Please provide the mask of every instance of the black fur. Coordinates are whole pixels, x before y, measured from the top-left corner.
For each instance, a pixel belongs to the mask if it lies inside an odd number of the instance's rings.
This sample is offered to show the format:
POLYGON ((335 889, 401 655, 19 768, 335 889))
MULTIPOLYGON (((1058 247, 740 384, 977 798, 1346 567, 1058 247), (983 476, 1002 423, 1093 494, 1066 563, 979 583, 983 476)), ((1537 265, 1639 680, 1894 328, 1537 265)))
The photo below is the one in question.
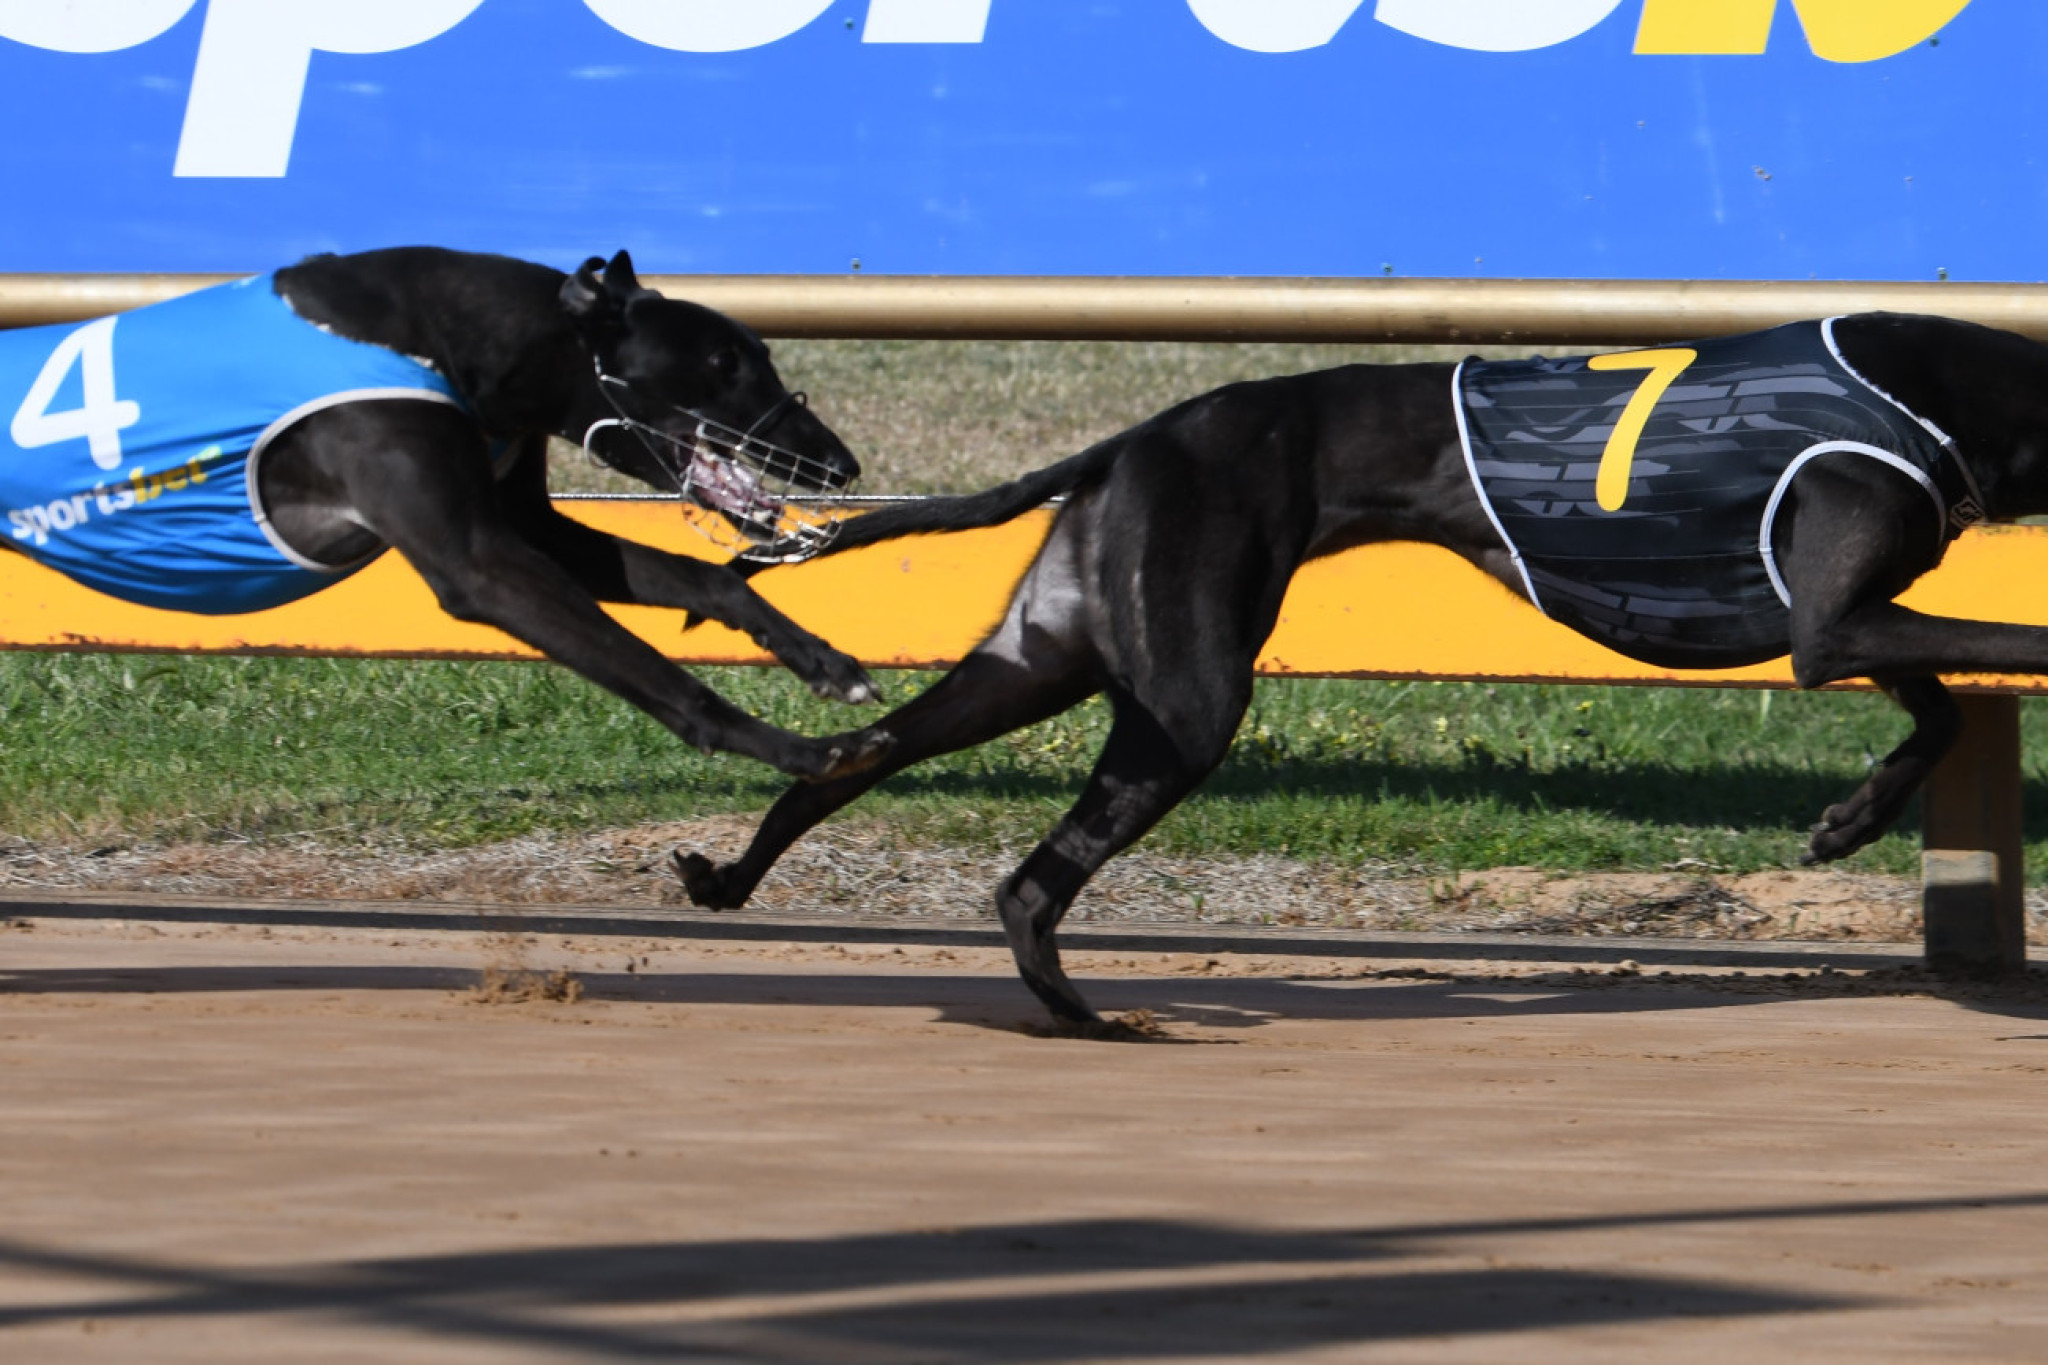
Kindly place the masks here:
MULTIPOLYGON (((278 272, 276 289, 299 315, 336 333, 425 360, 448 378, 476 415, 430 401, 357 401, 314 413, 272 443, 260 467, 261 493, 278 533, 315 562, 344 564, 388 544, 420 572, 450 616, 495 626, 643 709, 693 746, 744 754, 807 780, 844 775, 874 760, 888 740, 873 728, 815 740, 793 735, 747 716, 614 622, 599 602, 679 607, 743 630, 822 694, 853 702, 873 700, 874 688, 859 665, 774 609, 729 568, 678 556, 591 530, 554 510, 547 493, 546 448, 549 435, 580 441, 591 424, 612 414, 595 379, 594 358, 655 410, 687 407, 743 430, 787 394, 759 337, 724 315, 641 288, 626 254, 588 261, 574 275, 517 260, 427 248, 402 248, 345 256, 318 256, 278 272), (494 478, 492 441, 509 443, 510 471, 494 478)), ((791 404, 775 433, 776 441, 851 474, 858 466, 839 438, 805 409, 791 404)), ((608 463, 667 492, 672 484, 647 448, 632 435, 611 428, 598 452, 608 463)))
MULTIPOLYGON (((1353 367, 1228 386, 1182 404, 1062 463, 985 493, 894 507, 849 523, 832 553, 897 535, 996 524, 1059 492, 1071 495, 996 632, 932 689, 881 721, 896 743, 880 764, 855 776, 789 790, 769 813, 744 856, 727 866, 679 853, 676 867, 698 905, 738 907, 797 837, 888 775, 923 758, 986 741, 1107 691, 1114 708, 1113 730, 1079 801, 997 892, 997 907, 1024 980, 1056 1015, 1078 1021, 1094 1017, 1061 968, 1053 933, 1083 884, 1197 786, 1224 757, 1250 696, 1253 665, 1301 563, 1369 542, 1409 539, 1449 547, 1519 593, 1519 578, 1469 481, 1452 411, 1450 366, 1353 367)), ((1821 455, 1796 476, 1773 543, 1794 603, 1785 646, 1803 688, 1861 676, 1877 682, 1913 716, 1914 732, 1848 800, 1825 811, 1804 860, 1827 861, 1852 853, 1888 828, 1959 731, 1958 710, 1937 674, 2048 672, 2048 629, 1927 617, 1892 600, 1942 556, 1923 491, 1903 475, 1865 457, 1821 455)), ((1955 437, 1995 521, 2048 512, 2048 348, 2011 334, 1937 318, 1869 314, 1837 322, 1835 337, 1856 370, 1955 437)))

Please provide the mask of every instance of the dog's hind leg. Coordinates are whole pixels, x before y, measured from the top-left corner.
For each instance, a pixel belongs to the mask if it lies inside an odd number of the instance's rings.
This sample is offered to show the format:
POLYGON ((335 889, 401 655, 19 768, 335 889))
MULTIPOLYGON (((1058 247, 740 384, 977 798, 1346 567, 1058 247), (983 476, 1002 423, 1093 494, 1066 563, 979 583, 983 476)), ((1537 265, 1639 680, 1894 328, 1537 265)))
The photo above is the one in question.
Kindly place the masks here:
POLYGON ((876 722, 875 728, 891 737, 891 749, 871 768, 816 785, 801 784, 785 793, 767 815, 743 857, 722 867, 697 854, 678 856, 673 863, 695 904, 733 909, 745 903, 769 868, 805 832, 892 774, 926 758, 971 747, 1062 712, 1101 689, 1101 653, 1092 640, 1080 571, 1085 537, 1078 532, 1080 505, 1070 505, 1018 586, 998 628, 932 688, 876 722))
POLYGON ((1197 787, 1224 758, 1251 696, 1249 660, 1242 669, 1222 668, 1201 678, 1185 679, 1172 708, 1163 708, 1119 687, 1110 691, 1115 717, 1109 737, 1079 800, 997 892, 997 905, 1016 964, 1025 983, 1057 1017, 1072 1022, 1089 1022, 1097 1017, 1063 971, 1055 931, 1083 887, 1106 862, 1138 840, 1197 787))
POLYGON ((1040 659, 1036 666, 977 649, 923 694, 876 722, 876 728, 890 735, 894 744, 878 763, 857 773, 825 782, 800 782, 789 788, 768 812, 741 858, 720 866, 699 853, 677 853, 671 862, 694 904, 713 909, 735 909, 745 904, 769 869, 805 833, 891 775, 928 758, 978 745, 1066 710, 1097 691, 1090 669, 1074 658, 1040 659))

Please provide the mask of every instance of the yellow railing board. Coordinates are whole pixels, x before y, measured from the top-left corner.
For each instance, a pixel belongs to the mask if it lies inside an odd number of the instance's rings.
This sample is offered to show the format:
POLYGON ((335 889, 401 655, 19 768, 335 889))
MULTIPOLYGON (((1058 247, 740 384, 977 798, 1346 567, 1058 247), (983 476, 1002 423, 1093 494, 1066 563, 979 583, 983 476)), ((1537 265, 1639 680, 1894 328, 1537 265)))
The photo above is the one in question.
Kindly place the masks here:
MULTIPOLYGON (((1259 667, 1270 674, 1771 686, 1791 683, 1784 661, 1725 672, 1662 670, 1623 658, 1546 619, 1487 576, 1447 551, 1412 543, 1368 547, 1308 565, 1299 573, 1259 667)), ((324 592, 270 612, 209 618, 134 606, 94 593, 18 555, 0 556, 0 648, 529 659, 533 653, 493 628, 455 622, 440 611, 427 587, 396 554, 324 592)), ((1003 527, 894 542, 763 574, 755 584, 789 614, 874 667, 933 667, 954 662, 992 627, 1051 520, 1042 510, 1003 527)), ((2048 625, 2048 527, 1973 529, 1951 549, 1946 563, 1905 596, 1906 604, 1931 613, 2048 625)), ((621 606, 613 610, 622 623, 680 662, 768 663, 745 636, 710 624, 683 633, 679 611, 621 606)), ((632 539, 708 559, 718 555, 671 502, 563 502, 569 515, 632 539)), ((2048 692, 2041 678, 1984 678, 1972 685, 2048 692)))
MULTIPOLYGON (((95 593, 19 555, 0 556, 0 648, 532 659, 534 652, 492 627, 461 623, 442 613, 426 585, 397 554, 386 554, 366 569, 313 596, 269 611, 229 616, 203 616, 141 607, 95 593)), ((954 660, 996 622, 1010 585, 1042 540, 1049 517, 1042 512, 995 530, 880 546, 803 566, 776 569, 757 581, 765 593, 792 615, 878 666, 925 666, 954 660)), ((581 521, 639 541, 702 559, 723 558, 671 501, 563 502, 560 507, 581 521)), ((679 661, 712 663, 766 663, 769 659, 743 635, 708 623, 684 634, 680 611, 626 606, 609 609, 621 622, 679 661)))
MULTIPOLYGON (((1281 619, 1260 660, 1261 672, 1280 674, 1712 685, 1791 686, 1791 666, 1783 659, 1737 670, 1682 670, 1661 668, 1619 656, 1542 615, 1481 571, 1447 551, 1414 543, 1371 546, 1303 566, 1284 604, 1281 619)), ((1932 614, 2048 625, 2048 595, 2034 589, 2048 572, 2048 527, 1973 528, 1955 543, 1941 567, 1902 596, 1902 604, 1932 614)), ((1966 680, 1965 686, 2048 692, 2048 679, 1988 676, 1966 680)))

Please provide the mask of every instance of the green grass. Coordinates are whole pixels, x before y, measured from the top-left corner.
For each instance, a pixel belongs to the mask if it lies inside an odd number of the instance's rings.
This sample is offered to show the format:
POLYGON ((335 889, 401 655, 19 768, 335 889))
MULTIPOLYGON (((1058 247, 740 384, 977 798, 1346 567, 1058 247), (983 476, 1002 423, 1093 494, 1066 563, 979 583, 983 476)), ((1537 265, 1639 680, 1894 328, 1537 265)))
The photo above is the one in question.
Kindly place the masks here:
MULTIPOLYGON (((807 390, 814 410, 844 438, 864 463, 863 492, 911 494, 969 492, 1061 458, 1173 404, 1227 382, 1361 362, 1455 359, 1472 352, 1521 354, 1513 348, 1247 343, 1142 343, 777 341, 773 348, 777 368, 791 387, 807 390)), ((628 479, 590 466, 565 449, 553 464, 557 491, 645 491, 628 479)))
MULTIPOLYGON (((635 711, 556 667, 512 664, 0 654, 0 830, 68 845, 222 839, 460 848, 535 830, 572 831, 764 808, 784 782, 755 763, 693 754, 635 711)), ((1517 863, 1562 869, 1651 869, 1689 858, 1730 872, 1789 865, 1818 810, 1845 794, 1904 733, 1904 718, 1876 695, 1279 680, 1263 682, 1227 765, 1148 839, 1146 847, 1181 854, 1273 854, 1437 872, 1517 863)), ((908 844, 1017 849, 1035 840, 1073 798, 1107 730, 1107 710, 1097 702, 1052 722, 901 775, 856 808, 908 844)), ((815 700, 778 671, 719 668, 704 675, 741 705, 776 722, 814 733, 844 727, 856 713, 815 700)), ((1910 827, 1856 858, 1864 869, 1910 872, 1917 847, 1910 827)), ((2048 752, 2048 708, 2023 707, 2029 752, 2048 752)), ((2048 871, 2048 821, 2031 822, 2029 866, 2048 871)), ((929 683, 930 675, 884 676, 893 701, 929 683)), ((2043 773, 2029 771, 2029 798, 2042 797, 2043 773)))

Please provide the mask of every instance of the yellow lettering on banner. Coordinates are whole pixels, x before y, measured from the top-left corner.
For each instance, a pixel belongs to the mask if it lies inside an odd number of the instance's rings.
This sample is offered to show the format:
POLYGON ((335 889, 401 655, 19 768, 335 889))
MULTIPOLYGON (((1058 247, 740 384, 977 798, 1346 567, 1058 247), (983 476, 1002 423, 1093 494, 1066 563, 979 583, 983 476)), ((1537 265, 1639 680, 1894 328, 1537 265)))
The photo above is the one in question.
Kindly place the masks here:
POLYGON ((1653 350, 1595 355, 1588 360, 1588 368, 1596 371, 1643 370, 1648 372, 1626 405, 1605 445, 1596 478, 1596 500, 1602 511, 1618 511, 1625 501, 1636 447, 1658 400, 1698 354, 1690 348, 1666 348, 1653 350))
MULTIPOLYGON (((1791 0, 1813 52, 1826 60, 1842 63, 1869 62, 1893 56, 1934 36, 1967 7, 1971 0, 1791 0)), ((1634 48, 1638 55, 1755 55, 1767 51, 1777 0, 1645 0, 1634 48)))
POLYGON ((1728 55, 1756 55, 1766 51, 1777 0, 1645 0, 1634 49, 1637 54, 1728 55))
POLYGON ((1870 62, 1895 55, 1934 36, 1968 6, 1971 0, 1793 0, 1813 52, 1826 60, 1841 63, 1870 62))

